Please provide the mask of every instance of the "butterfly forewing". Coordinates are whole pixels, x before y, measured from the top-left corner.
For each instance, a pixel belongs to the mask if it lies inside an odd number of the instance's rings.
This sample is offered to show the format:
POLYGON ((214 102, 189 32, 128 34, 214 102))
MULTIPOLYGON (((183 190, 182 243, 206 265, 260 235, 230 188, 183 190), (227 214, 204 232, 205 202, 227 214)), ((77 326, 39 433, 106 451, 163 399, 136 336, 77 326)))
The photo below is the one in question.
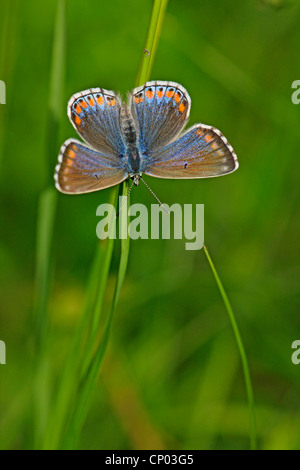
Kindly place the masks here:
POLYGON ((124 154, 124 146, 121 135, 120 122, 120 111, 122 104, 120 98, 113 91, 109 91, 99 88, 93 88, 73 95, 68 104, 68 114, 70 119, 78 134, 90 145, 97 150, 109 155, 120 155, 124 154))
POLYGON ((128 174, 120 165, 120 158, 108 156, 92 149, 74 139, 70 139, 65 142, 61 148, 55 172, 55 180, 57 189, 63 193, 74 194, 86 193, 106 188, 117 184, 123 181, 127 178, 128 174))
POLYGON ((141 87, 134 89, 129 103, 132 115, 137 125, 139 136, 139 145, 141 153, 149 157, 156 150, 165 146, 173 140, 185 126, 189 117, 190 107, 191 100, 186 90, 180 85, 174 82, 156 81, 146 83, 141 87))
POLYGON ((152 176, 163 178, 185 179, 190 178, 204 178, 224 175, 232 172, 238 168, 238 163, 236 155, 233 149, 221 132, 215 128, 201 124, 197 124, 190 129, 177 140, 168 145, 163 148, 159 149, 153 154, 149 163, 145 170, 145 173, 152 176))

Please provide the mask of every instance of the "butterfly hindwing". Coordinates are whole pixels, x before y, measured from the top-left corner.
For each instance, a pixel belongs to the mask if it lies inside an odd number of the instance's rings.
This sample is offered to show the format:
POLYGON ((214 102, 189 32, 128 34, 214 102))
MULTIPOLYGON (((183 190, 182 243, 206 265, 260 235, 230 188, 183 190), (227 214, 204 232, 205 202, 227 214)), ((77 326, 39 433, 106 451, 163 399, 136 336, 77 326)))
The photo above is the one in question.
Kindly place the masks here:
POLYGON ((224 175, 232 172, 238 168, 238 163, 236 155, 233 149, 226 139, 219 130, 213 127, 201 124, 197 124, 188 130, 177 140, 168 145, 163 148, 157 150, 152 156, 144 172, 149 175, 161 178, 179 179, 196 178, 206 178, 224 175))
POLYGON ((186 90, 180 85, 174 82, 158 81, 151 81, 138 88, 134 89, 130 98, 129 106, 138 130, 140 151, 148 157, 156 150, 165 146, 176 138, 187 122, 189 117, 191 100, 186 90))
POLYGON ((117 184, 125 180, 128 175, 122 166, 118 157, 113 157, 102 154, 73 139, 68 139, 61 148, 58 159, 58 163, 55 169, 55 181, 57 189, 63 193, 74 194, 86 193, 106 188, 117 184))
POLYGON ((119 155, 124 154, 124 146, 121 135, 120 122, 120 112, 122 104, 120 97, 112 91, 108 91, 100 88, 92 88, 73 95, 68 104, 68 114, 69 118, 77 132, 89 145, 105 154, 111 155, 119 155))

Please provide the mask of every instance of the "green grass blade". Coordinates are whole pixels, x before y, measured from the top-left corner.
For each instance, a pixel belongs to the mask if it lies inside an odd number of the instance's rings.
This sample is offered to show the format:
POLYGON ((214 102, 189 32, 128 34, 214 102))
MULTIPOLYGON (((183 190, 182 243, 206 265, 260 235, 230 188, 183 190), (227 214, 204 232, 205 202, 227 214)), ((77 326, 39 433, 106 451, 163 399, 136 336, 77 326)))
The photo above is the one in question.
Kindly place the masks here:
POLYGON ((48 182, 49 186, 54 187, 53 180, 53 173, 57 158, 58 148, 60 144, 59 131, 65 109, 64 100, 64 90, 66 62, 66 23, 65 18, 66 0, 59 0, 57 3, 57 7, 53 45, 51 71, 50 80, 49 111, 48 116, 48 125, 47 129, 48 133, 47 145, 48 157, 47 162, 49 166, 48 177, 48 182))
MULTIPOLYGON (((124 206, 122 210, 123 210, 121 217, 121 231, 123 234, 127 234, 127 236, 121 240, 121 253, 118 274, 114 295, 111 312, 111 316, 112 315, 117 304, 122 286, 125 278, 127 267, 129 254, 130 242, 130 238, 128 235, 128 225, 129 219, 127 209, 130 205, 130 195, 128 195, 127 200, 127 205, 124 206)), ((122 193, 123 197, 126 197, 129 188, 128 179, 123 184, 122 193)))
POLYGON ((250 417, 250 441, 251 449, 256 449, 257 447, 256 427, 255 410, 253 391, 252 384, 248 362, 246 354, 242 340, 236 320, 228 297, 218 274, 207 249, 204 245, 204 251, 214 276, 223 301, 230 320, 240 355, 244 374, 245 381, 248 400, 249 409, 250 417))
POLYGON ((49 167, 48 176, 48 184, 41 194, 39 200, 39 208, 37 224, 36 273, 35 313, 39 327, 37 331, 37 341, 40 345, 44 337, 44 333, 47 323, 47 306, 49 291, 49 281, 51 266, 51 250, 57 199, 57 192, 54 186, 53 179, 53 174, 54 162, 57 158, 57 148, 59 144, 59 128, 63 113, 62 98, 64 82, 65 66, 65 0, 60 0, 57 4, 57 14, 55 22, 50 83, 49 105, 46 148, 47 155, 46 162, 49 167))
POLYGON ((48 118, 46 146, 46 161, 49 168, 46 186, 39 198, 37 225, 36 256, 35 287, 35 301, 34 310, 36 330, 35 341, 36 339, 37 357, 34 385, 35 421, 35 434, 36 446, 42 437, 47 421, 47 414, 50 408, 48 392, 49 388, 48 377, 48 360, 46 356, 46 345, 48 325, 48 302, 51 283, 53 234, 57 202, 57 193, 53 181, 53 174, 54 162, 57 157, 57 147, 59 143, 59 129, 63 112, 63 92, 65 69, 65 0, 58 0, 54 31, 52 58, 49 97, 48 118))
MULTIPOLYGON (((98 252, 101 253, 99 258, 95 265, 96 266, 101 264, 102 267, 97 279, 98 286, 96 292, 96 297, 93 305, 90 306, 89 313, 90 321, 89 319, 90 326, 86 344, 86 350, 84 360, 84 365, 81 372, 84 374, 90 363, 98 332, 101 319, 103 304, 109 272, 115 239, 111 238, 112 233, 110 234, 106 242, 100 242, 98 252)), ((118 191, 116 187, 112 193, 113 199, 111 203, 115 211, 111 213, 110 221, 111 225, 111 232, 114 230, 114 218, 117 213, 118 201, 118 191)), ((92 296, 92 286, 90 293, 92 296)))
MULTIPOLYGON (((66 362, 53 408, 51 418, 45 436, 43 445, 45 449, 55 449, 59 448, 66 425, 73 408, 76 395, 83 369, 88 366, 82 367, 82 362, 86 363, 87 359, 93 352, 95 339, 93 330, 89 330, 91 324, 99 323, 102 311, 103 302, 113 248, 115 240, 109 237, 106 241, 99 242, 90 275, 87 291, 87 295, 84 309, 81 320, 78 325, 66 362)), ((116 208, 118 191, 115 187, 111 193, 109 203, 116 208)), ((111 221, 115 214, 112 211, 111 221)))
MULTIPOLYGON (((160 36, 161 30, 165 16, 165 13, 167 8, 168 0, 161 0, 158 15, 152 47, 151 48, 151 43, 150 41, 149 48, 150 46, 149 53, 149 58, 150 60, 148 66, 147 72, 145 76, 141 76, 141 81, 140 85, 141 85, 148 80, 151 72, 156 54, 157 47, 160 36)), ((148 43, 145 47, 147 48, 148 43)))
MULTIPOLYGON (((84 370, 76 403, 74 412, 72 416, 72 421, 66 436, 63 447, 69 449, 75 448, 80 434, 81 429, 88 411, 89 404, 92 392, 93 392, 106 350, 109 339, 113 316, 117 303, 126 272, 129 254, 130 238, 128 237, 121 240, 121 253, 118 273, 114 295, 110 311, 105 324, 104 332, 98 347, 94 355, 90 360, 84 370)), ((126 233, 128 229, 128 217, 126 209, 124 207, 121 221, 122 225, 122 233, 126 233)), ((128 182, 124 181, 122 189, 122 196, 126 197, 128 190, 128 182)), ((113 244, 113 240, 109 239, 109 243, 113 244)), ((103 300, 102 293, 99 297, 103 300)), ((128 195, 127 204, 129 198, 128 195)))
POLYGON ((136 81, 136 87, 144 84, 149 78, 152 68, 154 60, 160 33, 168 0, 154 0, 154 4, 153 7, 146 40, 144 49, 136 81))
POLYGON ((51 273, 51 260, 52 242, 57 200, 57 195, 55 189, 51 187, 47 187, 41 194, 39 198, 39 202, 37 218, 37 232, 36 255, 35 281, 36 295, 35 301, 36 331, 37 348, 40 350, 45 339, 48 321, 48 305, 49 289, 51 273))

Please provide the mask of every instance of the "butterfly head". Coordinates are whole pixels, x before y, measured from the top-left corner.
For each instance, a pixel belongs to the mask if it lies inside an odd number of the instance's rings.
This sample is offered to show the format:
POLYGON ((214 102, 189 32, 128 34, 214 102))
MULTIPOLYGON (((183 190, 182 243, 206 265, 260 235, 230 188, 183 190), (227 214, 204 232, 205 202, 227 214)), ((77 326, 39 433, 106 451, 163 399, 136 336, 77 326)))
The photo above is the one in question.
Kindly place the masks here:
POLYGON ((137 186, 138 186, 141 178, 141 174, 131 174, 130 177, 133 181, 133 183, 137 186))

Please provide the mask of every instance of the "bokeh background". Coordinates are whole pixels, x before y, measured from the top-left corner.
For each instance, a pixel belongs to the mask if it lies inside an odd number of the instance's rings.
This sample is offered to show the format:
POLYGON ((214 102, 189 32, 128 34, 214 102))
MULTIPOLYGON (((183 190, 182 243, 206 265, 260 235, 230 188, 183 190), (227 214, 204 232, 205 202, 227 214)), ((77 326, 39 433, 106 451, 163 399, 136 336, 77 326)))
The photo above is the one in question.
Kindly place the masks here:
MULTIPOLYGON (((300 6, 298 1, 170 0, 150 79, 174 80, 186 87, 192 99, 190 124, 201 122, 219 127, 235 149, 241 166, 238 171, 225 177, 198 181, 172 181, 145 178, 161 200, 167 203, 205 203, 205 241, 229 296, 243 337, 252 375, 256 407, 258 442, 261 449, 300 449, 299 419, 300 367, 291 362, 291 343, 300 337, 299 302, 299 219, 298 215, 300 106, 291 103, 292 81, 299 79, 300 6)), ((109 347, 78 446, 88 449, 246 449, 249 445, 248 408, 241 362, 226 311, 203 251, 186 251, 182 240, 138 240, 131 243, 128 271, 114 319, 109 347)), ((0 339, 6 342, 8 364, 0 366, 0 448, 24 449, 33 447, 34 426, 32 389, 34 381, 33 311, 38 199, 47 181, 48 171, 46 141, 47 114, 53 33, 57 1, 1 0, 0 5, 0 78, 7 83, 7 105, 0 105, 0 126, 1 150, 0 339)), ((124 96, 134 86, 152 9, 152 0, 128 1, 68 0, 67 5, 67 30, 66 71, 63 107, 74 92, 97 86, 120 91, 124 96)), ((50 369, 58 382, 72 337, 82 311, 87 279, 96 247, 96 207, 109 199, 110 189, 98 193, 80 196, 59 195, 55 225, 48 342, 51 346, 50 369)), ((131 202, 156 203, 143 185, 133 190, 131 202)), ((61 141, 76 134, 64 113, 61 129, 61 141)), ((112 290, 119 257, 116 251, 108 286, 112 290)))

